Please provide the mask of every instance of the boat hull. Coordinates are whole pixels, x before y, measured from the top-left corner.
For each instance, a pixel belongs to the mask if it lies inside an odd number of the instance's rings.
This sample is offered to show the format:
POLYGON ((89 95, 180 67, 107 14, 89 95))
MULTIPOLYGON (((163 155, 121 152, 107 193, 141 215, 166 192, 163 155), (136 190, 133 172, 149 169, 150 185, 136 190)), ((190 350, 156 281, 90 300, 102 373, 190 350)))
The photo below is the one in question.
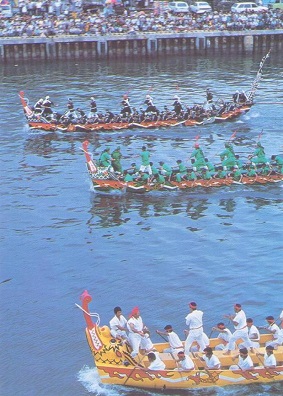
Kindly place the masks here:
MULTIPOLYGON (((159 356, 166 365, 166 370, 160 370, 156 371, 146 369, 148 362, 147 355, 139 355, 134 358, 131 357, 129 345, 118 340, 112 338, 108 326, 99 327, 95 326, 92 329, 86 328, 86 337, 94 358, 95 363, 102 383, 105 384, 128 386, 138 388, 166 390, 191 389, 211 387, 222 387, 234 385, 244 385, 275 382, 283 380, 283 366, 280 365, 273 369, 267 369, 261 366, 262 360, 257 355, 253 354, 254 370, 244 371, 239 369, 230 371, 229 366, 233 364, 232 356, 223 355, 223 351, 214 351, 221 361, 222 367, 227 367, 219 370, 205 370, 201 361, 195 357, 192 357, 196 368, 195 370, 180 371, 176 370, 176 361, 170 353, 162 353, 163 348, 169 348, 167 343, 159 344, 155 344, 155 348, 159 352, 159 356)), ((277 361, 283 361, 283 347, 279 347, 275 352, 277 361)), ((268 333, 261 335, 261 345, 272 338, 268 333)), ((216 338, 210 340, 210 346, 214 347, 222 341, 216 338)), ((264 347, 258 349, 263 353, 264 347)))
POLYGON ((132 182, 127 182, 116 180, 112 180, 108 179, 104 180, 92 178, 92 184, 95 191, 108 192, 117 190, 136 193, 146 193, 152 191, 168 191, 189 190, 197 188, 208 188, 221 187, 235 185, 260 185, 270 183, 275 183, 283 181, 283 175, 276 174, 268 176, 243 177, 241 182, 233 180, 232 178, 220 179, 213 179, 207 180, 199 179, 195 181, 189 181, 175 182, 177 181, 166 182, 165 184, 151 183, 144 184, 132 182))
POLYGON ((150 370, 146 371, 138 368, 135 369, 126 367, 104 366, 97 365, 98 371, 102 384, 107 384, 133 387, 138 388, 160 390, 184 390, 215 387, 222 387, 240 385, 246 385, 263 383, 265 384, 283 380, 283 365, 274 369, 256 369, 250 372, 239 370, 213 370, 207 371, 203 370, 183 371, 166 370, 154 371, 150 370))

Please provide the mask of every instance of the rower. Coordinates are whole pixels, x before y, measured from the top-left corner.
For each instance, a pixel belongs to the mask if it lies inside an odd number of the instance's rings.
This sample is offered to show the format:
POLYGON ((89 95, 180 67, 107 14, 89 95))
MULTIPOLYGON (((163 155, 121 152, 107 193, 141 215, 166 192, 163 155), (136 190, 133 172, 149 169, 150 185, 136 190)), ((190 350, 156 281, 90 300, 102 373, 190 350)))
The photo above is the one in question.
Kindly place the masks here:
POLYGON ((178 173, 176 175, 176 180, 177 182, 181 182, 182 180, 186 179, 187 173, 187 169, 185 165, 183 164, 182 160, 177 160, 178 168, 178 173))
POLYGON ((146 99, 144 103, 145 105, 146 103, 147 107, 145 111, 145 113, 151 113, 158 114, 159 112, 155 105, 153 103, 153 99, 150 95, 146 95, 146 99))
POLYGON ((122 168, 121 161, 122 155, 120 150, 120 146, 118 146, 112 153, 111 155, 112 159, 112 165, 115 172, 122 173, 122 168))
POLYGON ((253 154, 249 156, 249 158, 253 164, 261 164, 259 163, 267 164, 268 162, 267 157, 266 159, 264 148, 261 143, 260 141, 259 141, 256 146, 256 149, 253 154))
POLYGON ((234 371, 235 370, 239 370, 239 369, 243 371, 249 370, 253 370, 254 368, 253 362, 251 358, 248 354, 248 352, 247 348, 241 348, 236 356, 233 356, 232 358, 233 362, 236 358, 239 358, 238 363, 237 365, 231 365, 229 369, 234 371))
POLYGON ((195 367, 194 363, 191 358, 182 351, 179 351, 177 355, 178 355, 178 361, 177 359, 178 368, 174 370, 178 370, 180 371, 184 370, 186 371, 189 370, 193 370, 195 367))
POLYGON ((172 168, 168 165, 166 164, 162 161, 159 162, 160 168, 159 166, 160 172, 166 179, 170 180, 172 173, 172 168))
MULTIPOLYGON (((266 352, 265 353, 261 353, 259 352, 255 354, 258 356, 263 356, 264 358, 264 367, 267 368, 275 368, 277 364, 276 359, 273 352, 274 351, 274 347, 272 346, 268 346, 265 348, 266 352)), ((261 366, 256 367, 259 368, 261 368, 261 366)))
POLYGON ((35 103, 34 108, 34 112, 37 114, 41 114, 43 110, 43 98, 41 98, 35 103))
POLYGON ((195 143, 194 147, 195 149, 192 153, 190 157, 191 159, 194 158, 195 160, 194 164, 193 164, 197 171, 198 170, 202 167, 207 165, 206 164, 206 163, 204 154, 198 143, 195 143))
POLYGON ((207 88, 206 91, 206 97, 207 103, 212 103, 213 101, 213 95, 209 88, 207 88))
POLYGON ((43 108, 43 112, 42 113, 43 116, 48 116, 52 114, 53 112, 51 108, 51 107, 54 103, 51 101, 49 96, 46 96, 42 104, 43 108))
POLYGON ((163 350, 164 353, 176 353, 179 351, 183 351, 184 349, 182 342, 177 334, 173 331, 173 327, 170 325, 166 325, 164 328, 165 331, 156 330, 156 333, 162 336, 164 336, 168 337, 168 340, 170 347, 163 350))
POLYGON ((123 95, 123 99, 121 103, 122 107, 121 112, 122 115, 127 116, 125 115, 130 115, 132 113, 131 108, 129 101, 129 99, 127 95, 123 95))
POLYGON ((123 174, 124 176, 124 181, 126 182, 130 182, 134 181, 134 178, 132 174, 130 174, 128 170, 125 170, 123 174))
POLYGON ((205 348, 204 349, 204 353, 203 357, 200 357, 197 353, 195 354, 200 360, 205 362, 205 369, 210 370, 217 370, 221 368, 221 364, 217 356, 214 355, 211 347, 207 347, 205 348))
POLYGON ((183 108, 182 109, 182 105, 180 99, 176 94, 174 97, 174 100, 173 105, 174 111, 178 117, 178 114, 179 116, 181 112, 183 108))
POLYGON ((148 370, 164 370, 166 366, 165 367, 165 363, 160 359, 158 352, 151 352, 146 356, 148 356, 148 360, 150 363, 148 367, 148 370))
POLYGON ((277 155, 272 155, 271 158, 272 161, 274 161, 278 169, 277 168, 277 172, 283 174, 283 157, 281 157, 277 155))
POLYGON ((225 170, 230 169, 232 169, 236 164, 236 159, 234 151, 232 145, 228 142, 226 142, 225 145, 225 150, 219 154, 222 162, 222 165, 225 170))
MULTIPOLYGON (((254 348, 259 348, 260 346, 259 342, 260 340, 260 334, 258 329, 253 323, 253 319, 248 317, 246 321, 248 329, 248 334, 249 338, 251 341, 251 346, 254 348)), ((239 349, 246 346, 243 344, 239 344, 239 349)))
POLYGON ((102 167, 107 167, 108 169, 111 165, 111 161, 110 148, 108 147, 106 148, 105 148, 101 155, 99 159, 99 163, 100 163, 102 167))
POLYGON ((231 351, 233 348, 234 342, 238 340, 238 339, 242 339, 244 342, 246 347, 250 347, 250 348, 253 353, 253 349, 251 345, 251 342, 248 336, 248 330, 246 322, 246 317, 245 313, 242 309, 242 308, 241 304, 236 303, 234 307, 235 314, 231 315, 224 315, 224 317, 227 317, 233 323, 235 330, 230 339, 227 347, 227 351, 223 354, 226 355, 230 355, 231 351))
POLYGON ((79 115, 78 116, 77 122, 81 124, 87 123, 86 122, 87 118, 85 113, 82 109, 78 108, 77 107, 77 111, 79 115))
POLYGON ((77 117, 74 106, 73 102, 71 98, 68 98, 67 107, 67 113, 66 111, 65 116, 71 119, 76 118, 77 118, 77 117))
POLYGON ((203 313, 202 311, 197 309, 197 305, 195 302, 191 302, 190 301, 189 306, 191 312, 185 317, 186 324, 189 328, 188 336, 187 337, 185 343, 185 354, 189 354, 192 345, 195 341, 199 344, 200 351, 203 351, 206 346, 206 345, 203 339, 203 323, 202 321, 203 313))
MULTIPOLYGON (((219 322, 216 326, 212 328, 212 331, 219 331, 217 338, 222 341, 221 342, 215 346, 215 350, 227 350, 228 344, 230 339, 232 335, 231 331, 227 328, 223 322, 219 322)), ((233 345, 233 350, 236 348, 236 344, 233 345)))
POLYGON ((110 323, 110 332, 112 336, 118 340, 125 341, 129 340, 128 339, 127 332, 127 322, 126 318, 122 315, 122 309, 118 306, 114 308, 114 317, 110 320, 109 325, 110 323))
POLYGON ((238 103, 239 101, 239 91, 237 90, 232 96, 232 97, 234 103, 238 103))
POLYGON ((239 103, 242 104, 246 104, 244 103, 248 102, 248 98, 245 92, 242 90, 242 91, 239 95, 239 103))
POLYGON ((259 329, 264 328, 268 333, 272 334, 272 340, 266 342, 266 346, 273 346, 275 350, 276 349, 277 349, 279 345, 282 345, 283 339, 279 326, 277 325, 275 320, 273 316, 268 316, 267 315, 266 320, 268 324, 268 327, 259 327, 259 329))
POLYGON ((90 111, 88 115, 88 118, 91 118, 95 116, 97 112, 97 105, 94 97, 91 97, 90 100, 90 111))

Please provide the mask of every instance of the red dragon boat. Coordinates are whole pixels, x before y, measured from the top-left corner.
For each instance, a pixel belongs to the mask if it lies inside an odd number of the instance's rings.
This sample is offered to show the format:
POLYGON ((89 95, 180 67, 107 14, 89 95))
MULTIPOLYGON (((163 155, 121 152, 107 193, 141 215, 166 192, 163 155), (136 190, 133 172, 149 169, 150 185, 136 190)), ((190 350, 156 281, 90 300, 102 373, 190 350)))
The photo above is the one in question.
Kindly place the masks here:
POLYGON ((229 103, 225 104, 222 100, 218 100, 214 105, 217 111, 209 111, 207 115, 203 115, 196 118, 190 115, 187 119, 183 119, 177 116, 166 120, 154 120, 146 119, 140 122, 99 122, 95 123, 90 119, 86 119, 85 123, 77 120, 71 120, 65 119, 63 123, 60 117, 59 120, 50 119, 34 111, 33 106, 30 105, 29 101, 25 96, 24 91, 20 91, 19 95, 20 99, 26 119, 30 128, 47 131, 78 132, 118 131, 133 128, 140 128, 144 129, 155 128, 172 128, 181 125, 187 127, 198 126, 202 126, 213 123, 227 122, 239 117, 250 110, 254 103, 254 97, 262 75, 262 69, 266 59, 269 57, 270 50, 267 55, 262 58, 258 72, 253 82, 249 93, 245 96, 245 100, 234 103, 229 103))
POLYGON ((171 191, 192 189, 200 187, 207 188, 214 187, 229 186, 233 184, 242 185, 256 185, 279 182, 283 180, 283 174, 281 173, 271 172, 271 175, 242 176, 240 181, 234 180, 232 176, 223 179, 219 178, 218 179, 212 178, 208 180, 201 179, 193 180, 184 180, 180 182, 173 180, 167 181, 163 184, 155 182, 143 183, 134 181, 128 182, 119 179, 118 175, 117 175, 108 168, 98 166, 94 161, 91 154, 88 150, 89 142, 85 140, 82 145, 82 150, 84 153, 86 161, 86 165, 93 189, 96 191, 106 192, 117 191, 141 193, 144 193, 152 191, 171 191))

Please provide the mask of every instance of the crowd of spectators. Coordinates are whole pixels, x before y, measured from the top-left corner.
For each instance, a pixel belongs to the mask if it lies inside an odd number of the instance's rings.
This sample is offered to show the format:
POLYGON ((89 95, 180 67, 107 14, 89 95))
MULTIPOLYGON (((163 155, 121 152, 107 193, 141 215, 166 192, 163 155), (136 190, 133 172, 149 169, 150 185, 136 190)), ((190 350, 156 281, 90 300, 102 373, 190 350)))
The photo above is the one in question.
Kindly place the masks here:
POLYGON ((149 32, 170 32, 175 33, 196 31, 200 30, 207 31, 237 31, 257 29, 283 29, 283 10, 273 9, 259 13, 249 13, 213 12, 201 14, 181 14, 173 15, 164 8, 157 7, 149 11, 138 11, 126 7, 121 16, 115 13, 112 3, 106 4, 104 8, 94 11, 83 11, 81 0, 70 0, 64 3, 60 0, 35 1, 21 0, 19 4, 18 12, 10 18, 1 17, 0 22, 0 37, 32 37, 36 36, 49 37, 63 35, 95 35, 128 34, 132 35, 149 32))

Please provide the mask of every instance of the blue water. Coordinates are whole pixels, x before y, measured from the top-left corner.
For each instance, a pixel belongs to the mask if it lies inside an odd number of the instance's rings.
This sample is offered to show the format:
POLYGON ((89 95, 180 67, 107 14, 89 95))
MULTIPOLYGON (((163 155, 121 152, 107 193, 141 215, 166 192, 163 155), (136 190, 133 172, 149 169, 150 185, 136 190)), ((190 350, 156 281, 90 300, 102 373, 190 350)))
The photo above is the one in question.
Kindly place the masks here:
MULTIPOLYGON (((252 110, 235 122, 198 128, 184 128, 153 130, 132 130, 114 133, 76 134, 48 133, 27 129, 17 94, 22 88, 32 103, 48 93, 61 111, 70 96, 78 107, 87 108, 90 96, 95 94, 100 110, 118 109, 122 94, 128 92, 131 102, 139 106, 149 91, 158 107, 171 103, 176 93, 188 104, 204 101, 205 89, 209 86, 217 96, 228 97, 237 89, 249 89, 263 54, 234 54, 191 57, 178 57, 136 62, 91 62, 29 63, 5 66, 1 69, 1 126, 0 143, 1 165, 1 265, 0 282, 1 302, 1 394, 6 396, 101 395, 156 395, 150 392, 101 385, 84 335, 84 321, 81 313, 75 306, 82 291, 86 289, 94 296, 91 310, 100 314, 101 322, 106 324, 111 319, 114 305, 121 305, 126 315, 135 304, 139 306, 145 323, 152 331, 154 342, 161 341, 153 331, 171 322, 179 336, 183 335, 188 301, 195 300, 204 312, 204 323, 206 332, 227 313, 231 313, 234 302, 241 302, 248 316, 253 317, 257 325, 263 325, 266 315, 278 316, 282 309, 283 206, 282 183, 258 186, 238 186, 177 192, 153 192, 147 195, 121 194, 99 195, 91 190, 80 145, 86 137, 95 156, 107 145, 113 149, 119 144, 124 157, 123 166, 128 166, 144 144, 148 146, 153 161, 165 160, 172 166, 178 158, 185 160, 190 156, 196 135, 200 135, 199 141, 208 158, 216 163, 225 143, 236 130, 235 149, 244 160, 253 151, 259 135, 268 155, 283 154, 282 138, 283 96, 283 54, 273 54, 266 64, 263 78, 252 110)), ((273 384, 234 388, 177 393, 174 395, 265 395, 282 394, 282 384, 273 384)))

